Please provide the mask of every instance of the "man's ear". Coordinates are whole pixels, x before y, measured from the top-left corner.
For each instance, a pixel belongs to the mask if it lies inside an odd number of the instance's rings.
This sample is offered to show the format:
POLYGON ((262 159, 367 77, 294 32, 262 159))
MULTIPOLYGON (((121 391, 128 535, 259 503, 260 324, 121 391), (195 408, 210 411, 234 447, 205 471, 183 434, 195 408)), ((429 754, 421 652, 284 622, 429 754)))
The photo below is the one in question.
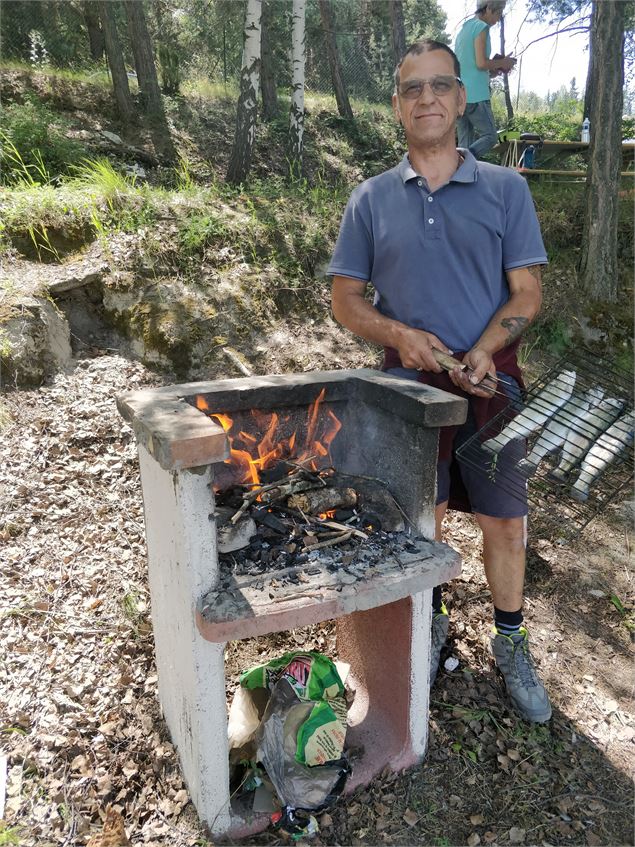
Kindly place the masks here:
POLYGON ((466 110, 467 104, 467 96, 465 86, 461 85, 459 88, 459 95, 458 110, 459 116, 462 116, 466 110))
POLYGON ((392 105, 393 113, 397 122, 401 125, 402 121, 401 115, 399 107, 399 103, 397 94, 392 94, 392 105))

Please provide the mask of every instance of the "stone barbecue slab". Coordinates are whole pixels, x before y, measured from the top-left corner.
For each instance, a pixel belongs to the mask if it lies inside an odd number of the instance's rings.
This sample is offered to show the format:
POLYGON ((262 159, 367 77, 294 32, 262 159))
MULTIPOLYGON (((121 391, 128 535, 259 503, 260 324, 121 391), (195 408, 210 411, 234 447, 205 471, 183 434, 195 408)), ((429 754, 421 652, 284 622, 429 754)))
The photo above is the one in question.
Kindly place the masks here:
POLYGON ((289 569, 283 574, 274 571, 257 576, 232 576, 222 589, 210 589, 201 600, 197 613, 197 627, 206 640, 218 642, 260 635, 308 625, 381 606, 417 593, 449 580, 460 573, 461 561, 457 552, 445 544, 418 539, 408 541, 409 549, 387 550, 377 563, 370 564, 360 563, 330 571, 318 560, 289 569), (297 583, 283 581, 290 573, 300 579, 297 583))
POLYGON ((203 397, 212 412, 231 412, 244 409, 273 409, 279 407, 308 405, 314 401, 318 390, 325 388, 325 402, 359 402, 371 405, 409 423, 431 428, 464 423, 466 416, 467 402, 456 396, 422 384, 389 376, 371 369, 318 371, 304 374, 278 375, 182 384, 168 387, 130 392, 117 397, 119 413, 133 426, 138 443, 143 445, 165 470, 191 468, 224 461, 228 456, 227 440, 222 428, 195 407, 197 397, 203 397))

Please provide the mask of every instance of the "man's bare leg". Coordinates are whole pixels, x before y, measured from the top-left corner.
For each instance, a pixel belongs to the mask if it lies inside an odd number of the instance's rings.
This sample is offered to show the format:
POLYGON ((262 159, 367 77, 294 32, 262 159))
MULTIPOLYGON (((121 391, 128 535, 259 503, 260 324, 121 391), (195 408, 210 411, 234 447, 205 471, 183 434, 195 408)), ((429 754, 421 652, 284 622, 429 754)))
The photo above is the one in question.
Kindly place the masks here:
POLYGON ((525 518, 496 518, 475 514, 483 534, 483 556, 485 571, 495 607, 495 629, 491 643, 495 661, 504 678, 509 695, 518 713, 527 720, 540 723, 548 721, 552 713, 547 693, 535 670, 534 662, 529 652, 527 633, 522 625, 522 609, 526 552, 525 518))
POLYGON ((525 521, 524 517, 514 518, 496 518, 479 514, 475 515, 483 534, 483 556, 485 572, 495 608, 513 613, 522 607, 525 569, 525 521))
MULTIPOLYGON (((437 673, 442 649, 447 639, 449 621, 448 616, 442 601, 441 586, 436 586, 433 590, 433 598, 430 669, 430 686, 434 683, 437 673)), ((447 501, 435 507, 435 540, 440 542, 442 522, 448 505, 447 501)))
POLYGON ((435 511, 435 541, 441 541, 442 524, 448 507, 448 500, 436 506, 435 511))

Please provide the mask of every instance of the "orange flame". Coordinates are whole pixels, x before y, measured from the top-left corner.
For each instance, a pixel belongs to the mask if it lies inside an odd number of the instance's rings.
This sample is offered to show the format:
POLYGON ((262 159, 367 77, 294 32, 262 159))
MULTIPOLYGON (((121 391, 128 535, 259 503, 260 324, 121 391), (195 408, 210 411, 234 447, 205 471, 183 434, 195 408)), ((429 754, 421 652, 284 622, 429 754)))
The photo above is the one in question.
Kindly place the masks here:
POLYGON ((333 519, 335 516, 336 510, 329 510, 327 511, 319 514, 318 517, 323 520, 329 519, 333 519))
POLYGON ((330 448, 342 425, 338 418, 329 408, 324 415, 319 409, 327 391, 323 388, 308 410, 303 445, 298 455, 295 451, 299 436, 296 431, 284 435, 280 432, 286 425, 288 433, 290 415, 282 416, 275 412, 265 412, 254 409, 251 413, 257 432, 263 433, 260 439, 245 430, 245 419, 242 415, 240 427, 234 425, 234 418, 222 413, 210 412, 208 402, 204 396, 198 395, 195 400, 195 406, 221 425, 228 437, 230 445, 230 458, 224 463, 235 468, 238 481, 252 484, 256 486, 260 484, 259 472, 274 465, 281 460, 292 459, 297 463, 308 462, 313 471, 330 463, 330 448))

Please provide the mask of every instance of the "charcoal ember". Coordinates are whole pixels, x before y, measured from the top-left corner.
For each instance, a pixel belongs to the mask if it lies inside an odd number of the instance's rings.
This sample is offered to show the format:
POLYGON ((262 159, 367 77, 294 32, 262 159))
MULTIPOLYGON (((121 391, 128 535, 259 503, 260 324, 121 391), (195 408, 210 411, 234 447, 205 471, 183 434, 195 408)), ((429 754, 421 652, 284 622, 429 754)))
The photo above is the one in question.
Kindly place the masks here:
POLYGON ((286 535, 289 531, 288 526, 265 507, 256 507, 251 510, 251 515, 256 522, 274 531, 274 533, 286 535))
POLYGON ((229 508, 234 512, 236 511, 241 507, 243 500, 244 489, 236 487, 233 487, 215 496, 217 505, 229 508))
POLYGON ((359 522, 361 526, 366 527, 370 527, 377 532, 381 531, 381 521, 380 517, 376 514, 371 512, 363 512, 359 518, 359 522))
POLYGON ((355 513, 353 509, 339 509, 335 511, 334 518, 335 521, 342 522, 347 521, 353 517, 355 513))
POLYGON ((294 470, 294 467, 285 461, 279 461, 270 468, 266 468, 260 471, 261 484, 269 484, 278 481, 282 479, 294 470))

